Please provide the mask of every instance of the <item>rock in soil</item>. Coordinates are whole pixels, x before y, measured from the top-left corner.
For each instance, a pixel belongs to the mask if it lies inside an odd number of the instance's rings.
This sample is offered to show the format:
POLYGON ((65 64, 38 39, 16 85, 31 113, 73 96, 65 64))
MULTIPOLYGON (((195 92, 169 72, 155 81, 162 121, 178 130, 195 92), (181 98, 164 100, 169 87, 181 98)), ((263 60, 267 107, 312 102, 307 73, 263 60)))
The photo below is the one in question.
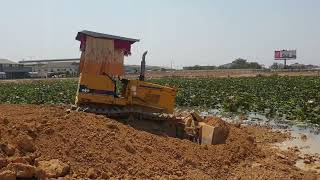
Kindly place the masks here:
POLYGON ((68 164, 64 163, 61 161, 57 159, 53 159, 49 161, 39 161, 37 167, 43 171, 45 173, 46 177, 53 178, 63 177, 69 173, 70 167, 68 164))
POLYGON ((7 144, 0 144, 0 148, 7 156, 11 156, 15 154, 15 149, 13 145, 7 144))
POLYGON ((29 152, 33 152, 37 149, 36 148, 34 144, 33 140, 30 136, 26 135, 19 135, 17 138, 17 145, 22 151, 29 152))
POLYGON ((27 156, 23 156, 25 157, 14 157, 8 158, 8 161, 11 163, 19 163, 26 164, 30 164, 32 160, 31 157, 27 156))
POLYGON ((97 169, 93 168, 89 168, 86 174, 87 177, 91 179, 97 179, 99 177, 100 173, 97 169))
POLYGON ((300 137, 302 141, 306 141, 307 139, 307 135, 303 134, 302 133, 300 137))
POLYGON ((6 158, 0 158, 0 169, 7 166, 8 164, 8 162, 6 158))
POLYGON ((15 172, 8 170, 4 170, 6 171, 0 172, 0 180, 16 180, 16 176, 15 172))
POLYGON ((15 173, 16 177, 23 178, 31 178, 37 176, 37 171, 36 167, 30 165, 19 163, 11 163, 7 165, 6 169, 7 169, 15 173))

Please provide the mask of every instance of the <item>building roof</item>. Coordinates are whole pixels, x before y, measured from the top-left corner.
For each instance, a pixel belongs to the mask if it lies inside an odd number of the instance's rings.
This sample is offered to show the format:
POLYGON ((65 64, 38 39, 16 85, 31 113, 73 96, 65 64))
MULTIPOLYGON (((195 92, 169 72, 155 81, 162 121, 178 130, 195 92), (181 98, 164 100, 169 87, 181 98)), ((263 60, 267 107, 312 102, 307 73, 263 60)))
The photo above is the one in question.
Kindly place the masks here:
POLYGON ((233 64, 234 66, 234 63, 228 63, 226 64, 220 65, 220 67, 225 68, 231 68, 233 64))
POLYGON ((133 43, 135 42, 139 42, 139 39, 128 38, 119 36, 112 35, 100 33, 91 31, 84 30, 80 32, 79 31, 76 37, 76 40, 80 40, 80 37, 84 35, 89 36, 96 38, 113 39, 127 41, 129 41, 133 43))
POLYGON ((300 67, 305 66, 307 65, 296 63, 292 64, 289 66, 300 67))
POLYGON ((20 61, 18 62, 22 64, 33 63, 42 63, 57 62, 78 62, 81 60, 78 58, 74 58, 72 59, 51 59, 35 60, 27 60, 20 61))
POLYGON ((0 64, 18 64, 15 62, 11 61, 7 59, 0 59, 0 64))

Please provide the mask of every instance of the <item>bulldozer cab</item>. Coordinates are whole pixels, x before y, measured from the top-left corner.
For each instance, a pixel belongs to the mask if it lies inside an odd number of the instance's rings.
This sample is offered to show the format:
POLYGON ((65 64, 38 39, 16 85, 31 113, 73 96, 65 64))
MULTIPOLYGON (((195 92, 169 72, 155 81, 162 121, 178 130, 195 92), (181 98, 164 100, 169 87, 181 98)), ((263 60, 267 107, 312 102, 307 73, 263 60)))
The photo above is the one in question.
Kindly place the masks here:
POLYGON ((176 90, 172 88, 150 83, 144 81, 145 61, 146 52, 144 52, 139 80, 128 80, 118 78, 124 75, 124 57, 131 55, 131 45, 140 40, 88 31, 82 31, 77 34, 76 39, 80 41, 81 58, 80 59, 80 70, 79 85, 75 103, 79 106, 94 106, 107 108, 114 107, 128 108, 139 111, 150 112, 158 112, 173 113, 176 91, 176 90))

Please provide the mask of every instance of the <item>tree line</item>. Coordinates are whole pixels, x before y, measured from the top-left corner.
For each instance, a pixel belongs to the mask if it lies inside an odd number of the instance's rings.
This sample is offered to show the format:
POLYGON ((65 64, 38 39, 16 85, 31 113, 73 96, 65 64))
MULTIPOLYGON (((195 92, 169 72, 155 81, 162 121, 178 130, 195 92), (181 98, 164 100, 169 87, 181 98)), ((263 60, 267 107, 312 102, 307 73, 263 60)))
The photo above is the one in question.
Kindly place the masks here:
POLYGON ((263 67, 263 66, 256 62, 248 62, 246 59, 238 58, 236 59, 230 63, 218 66, 202 66, 198 65, 192 66, 183 67, 184 70, 206 70, 223 69, 262 69, 263 67))
POLYGON ((310 65, 307 65, 296 63, 284 67, 284 64, 276 62, 274 62, 271 66, 267 67, 267 68, 260 64, 256 62, 248 62, 246 59, 238 58, 236 59, 230 63, 218 66, 202 66, 198 65, 192 66, 183 67, 183 70, 206 70, 225 69, 311 69, 320 68, 319 66, 308 64, 310 65))

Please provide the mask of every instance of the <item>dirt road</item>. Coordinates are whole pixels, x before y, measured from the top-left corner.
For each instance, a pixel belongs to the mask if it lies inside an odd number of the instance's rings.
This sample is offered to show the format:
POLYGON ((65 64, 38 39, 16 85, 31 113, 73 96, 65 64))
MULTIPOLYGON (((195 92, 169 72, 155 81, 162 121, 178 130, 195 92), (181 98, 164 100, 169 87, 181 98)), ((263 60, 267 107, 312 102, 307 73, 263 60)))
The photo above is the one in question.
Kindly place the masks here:
MULTIPOLYGON (((146 72, 146 77, 149 78, 173 77, 185 77, 189 78, 204 77, 246 77, 267 76, 272 76, 276 75, 281 76, 320 76, 320 70, 316 71, 269 71, 257 70, 229 69, 231 70, 226 69, 223 69, 219 70, 189 70, 169 71, 165 72, 155 71, 150 71, 146 72)), ((139 74, 131 74, 129 75, 125 75, 129 78, 137 78, 139 74)))
POLYGON ((294 150, 282 151, 274 147, 271 143, 280 142, 286 139, 289 135, 278 132, 272 132, 268 129, 256 126, 239 126, 228 124, 230 131, 226 144, 218 145, 199 145, 189 141, 169 137, 165 135, 153 135, 151 128, 148 132, 138 130, 130 126, 102 116, 81 112, 70 112, 61 106, 9 105, 0 105, 0 177, 19 176, 28 175, 42 178, 47 177, 62 177, 66 179, 97 178, 111 178, 130 179, 134 178, 143 179, 278 179, 316 179, 320 177, 316 172, 309 172, 299 169, 294 165, 298 157, 294 150))

